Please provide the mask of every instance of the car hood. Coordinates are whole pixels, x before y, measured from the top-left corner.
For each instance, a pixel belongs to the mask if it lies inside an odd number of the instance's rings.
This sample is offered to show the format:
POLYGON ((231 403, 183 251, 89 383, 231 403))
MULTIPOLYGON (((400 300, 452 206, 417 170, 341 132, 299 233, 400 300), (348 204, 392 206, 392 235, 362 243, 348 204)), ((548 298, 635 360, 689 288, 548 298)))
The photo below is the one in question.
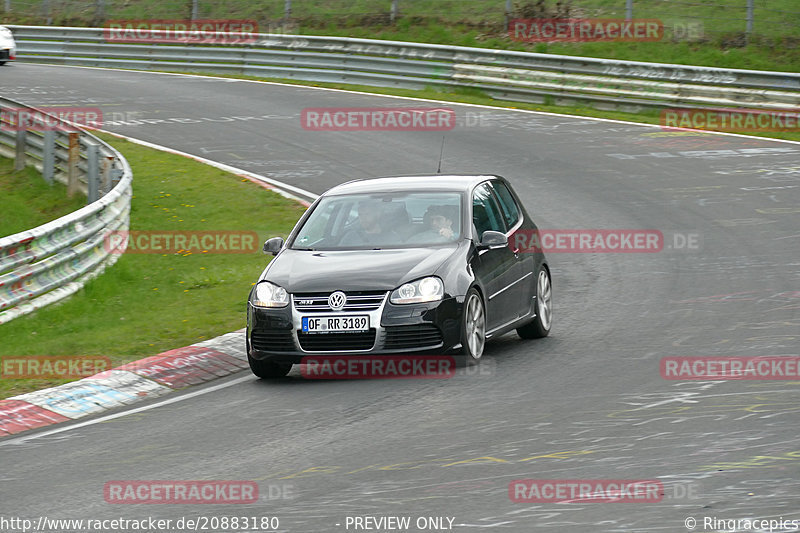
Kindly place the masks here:
POLYGON ((306 292, 328 292, 336 290, 352 291, 367 290, 391 290, 406 282, 433 274, 439 266, 459 249, 456 244, 436 248, 421 248, 374 250, 322 251, 308 251, 285 249, 272 261, 260 278, 268 280, 281 286, 291 293, 306 292))

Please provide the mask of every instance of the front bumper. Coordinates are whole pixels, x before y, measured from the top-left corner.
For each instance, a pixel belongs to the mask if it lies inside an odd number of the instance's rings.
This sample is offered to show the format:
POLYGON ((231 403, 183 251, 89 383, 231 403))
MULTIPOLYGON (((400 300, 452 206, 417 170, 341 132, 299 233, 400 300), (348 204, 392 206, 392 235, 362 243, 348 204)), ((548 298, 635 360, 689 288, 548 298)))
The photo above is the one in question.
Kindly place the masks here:
POLYGON ((248 302, 247 333, 247 346, 250 357, 259 360, 269 360, 273 362, 299 364, 303 357, 317 355, 387 355, 405 353, 428 354, 444 354, 460 346, 460 325, 464 298, 452 297, 436 302, 422 304, 394 305, 389 302, 387 291, 379 308, 368 311, 332 311, 311 313, 297 310, 294 296, 287 307, 278 309, 257 307, 248 302), (370 331, 361 333, 303 333, 300 326, 302 317, 324 315, 369 315, 370 331))

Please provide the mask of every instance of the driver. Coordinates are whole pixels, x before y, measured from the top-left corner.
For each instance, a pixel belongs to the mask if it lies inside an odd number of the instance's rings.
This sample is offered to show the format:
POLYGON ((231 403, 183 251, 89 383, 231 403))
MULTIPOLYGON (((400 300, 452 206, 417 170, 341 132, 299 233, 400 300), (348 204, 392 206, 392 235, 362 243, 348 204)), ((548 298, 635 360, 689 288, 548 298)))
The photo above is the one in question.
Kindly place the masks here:
POLYGON ((423 218, 427 228, 426 230, 414 236, 414 241, 421 243, 436 243, 452 241, 455 235, 453 228, 453 221, 445 206, 430 206, 427 210, 423 218))

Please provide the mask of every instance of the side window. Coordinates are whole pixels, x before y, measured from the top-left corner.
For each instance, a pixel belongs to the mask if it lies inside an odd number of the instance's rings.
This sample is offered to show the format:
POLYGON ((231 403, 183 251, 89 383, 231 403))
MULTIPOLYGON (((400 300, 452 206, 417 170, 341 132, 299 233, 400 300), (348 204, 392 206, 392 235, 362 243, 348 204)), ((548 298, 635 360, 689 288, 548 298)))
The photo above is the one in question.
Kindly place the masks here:
POLYGON ((484 231, 491 230, 497 231, 505 233, 506 229, 502 215, 489 185, 485 183, 478 186, 473 193, 473 223, 477 231, 478 239, 482 235, 484 231))
POLYGON ((492 183, 500 204, 508 228, 513 227, 519 219, 520 215, 520 210, 513 196, 504 183, 498 181, 492 182, 492 183))

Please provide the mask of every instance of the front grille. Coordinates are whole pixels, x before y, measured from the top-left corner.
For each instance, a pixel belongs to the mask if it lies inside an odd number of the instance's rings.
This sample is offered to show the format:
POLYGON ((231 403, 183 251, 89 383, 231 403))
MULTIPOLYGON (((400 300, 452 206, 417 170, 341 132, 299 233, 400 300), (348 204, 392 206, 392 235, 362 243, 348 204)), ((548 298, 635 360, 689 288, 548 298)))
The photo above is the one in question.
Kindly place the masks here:
POLYGON ((251 345, 253 349, 259 351, 284 352, 295 351, 295 347, 291 330, 263 330, 259 331, 253 331, 251 335, 251 345))
MULTIPOLYGON (((386 293, 385 291, 354 291, 352 292, 346 292, 347 302, 341 311, 370 311, 378 309, 384 300, 386 293)), ((329 312, 333 311, 328 304, 328 298, 331 293, 298 293, 293 295, 294 308, 302 312, 329 312)))
POLYGON ((374 328, 365 332, 353 333, 325 333, 309 334, 298 331, 298 339, 303 350, 308 351, 345 351, 368 350, 374 346, 376 331, 374 328))
POLYGON ((385 349, 435 348, 441 345, 443 341, 442 333, 437 327, 431 324, 422 324, 418 325, 389 326, 385 328, 386 334, 384 344, 385 349))

